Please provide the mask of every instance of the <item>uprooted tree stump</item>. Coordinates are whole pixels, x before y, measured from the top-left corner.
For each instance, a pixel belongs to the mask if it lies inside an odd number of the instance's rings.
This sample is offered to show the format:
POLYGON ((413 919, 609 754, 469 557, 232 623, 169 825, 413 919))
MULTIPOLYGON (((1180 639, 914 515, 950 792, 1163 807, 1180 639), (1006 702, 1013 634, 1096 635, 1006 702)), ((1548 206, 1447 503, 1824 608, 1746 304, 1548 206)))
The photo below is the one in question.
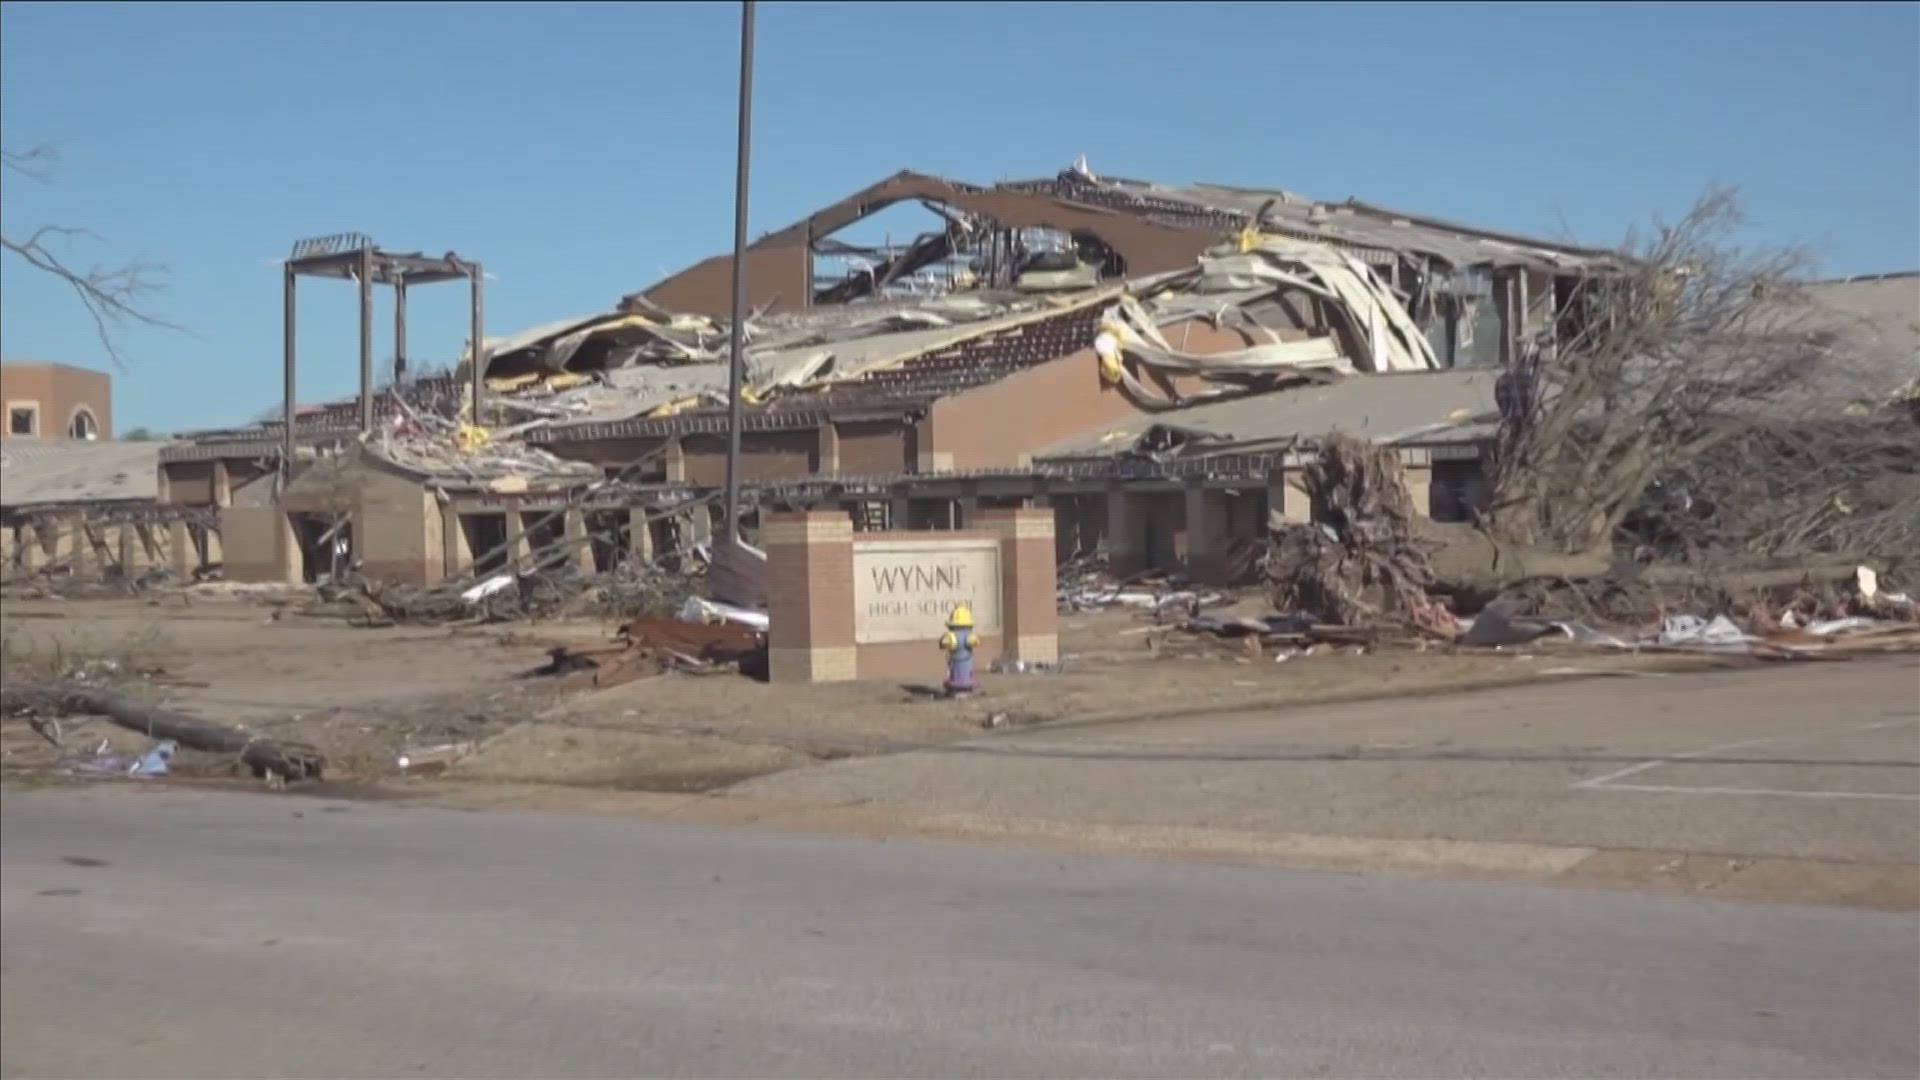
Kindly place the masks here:
POLYGON ((321 779, 327 763, 323 751, 307 743, 260 736, 237 727, 211 722, 104 688, 71 682, 24 682, 13 678, 0 688, 0 711, 8 715, 99 715, 121 727, 158 739, 170 739, 189 749, 236 754, 238 762, 259 778, 289 782, 321 779))
POLYGON ((1452 619, 1428 594, 1436 579, 1428 558, 1431 546, 1416 533, 1414 507, 1393 448, 1337 434, 1317 441, 1317 452, 1302 478, 1322 522, 1289 527, 1275 533, 1267 567, 1275 604, 1281 611, 1306 612, 1323 622, 1349 626, 1401 621, 1423 630, 1447 634, 1452 619))

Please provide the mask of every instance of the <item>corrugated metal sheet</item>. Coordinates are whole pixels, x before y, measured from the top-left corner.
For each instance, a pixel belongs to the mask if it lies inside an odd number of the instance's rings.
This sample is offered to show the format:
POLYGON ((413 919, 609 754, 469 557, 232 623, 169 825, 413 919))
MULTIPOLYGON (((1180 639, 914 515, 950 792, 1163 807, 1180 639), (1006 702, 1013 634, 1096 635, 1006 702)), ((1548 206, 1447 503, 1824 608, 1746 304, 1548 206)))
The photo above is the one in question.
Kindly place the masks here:
POLYGON ((1156 427, 1199 433, 1221 449, 1327 435, 1336 431, 1363 438, 1438 445, 1489 438, 1498 422, 1493 390, 1496 372, 1477 370, 1456 370, 1439 372, 1356 376, 1334 382, 1143 416, 1065 440, 1036 452, 1035 459, 1112 456, 1129 450, 1139 437, 1156 427), (1444 430, 1422 430, 1444 424, 1444 430))
POLYGON ((158 468, 161 452, 170 444, 156 441, 123 442, 43 441, 13 437, 0 445, 0 505, 10 509, 47 504, 117 501, 154 501, 158 495, 158 468))

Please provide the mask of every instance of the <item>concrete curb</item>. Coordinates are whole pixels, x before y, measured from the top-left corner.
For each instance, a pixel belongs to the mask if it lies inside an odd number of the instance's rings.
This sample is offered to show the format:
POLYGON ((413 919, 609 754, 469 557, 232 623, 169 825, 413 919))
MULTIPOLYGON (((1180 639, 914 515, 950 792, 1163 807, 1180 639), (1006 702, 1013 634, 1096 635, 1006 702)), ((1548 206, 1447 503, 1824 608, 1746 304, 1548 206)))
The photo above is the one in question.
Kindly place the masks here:
POLYGON ((1437 839, 1405 839, 1141 825, 1105 825, 918 811, 898 805, 866 801, 838 804, 717 794, 685 796, 520 786, 465 785, 425 793, 425 804, 475 809, 544 809, 639 815, 666 820, 891 839, 997 843, 1042 850, 1347 872, 1382 872, 1594 888, 1622 888, 1716 899, 1780 901, 1906 911, 1920 910, 1920 863, 1877 863, 1688 852, 1437 839))

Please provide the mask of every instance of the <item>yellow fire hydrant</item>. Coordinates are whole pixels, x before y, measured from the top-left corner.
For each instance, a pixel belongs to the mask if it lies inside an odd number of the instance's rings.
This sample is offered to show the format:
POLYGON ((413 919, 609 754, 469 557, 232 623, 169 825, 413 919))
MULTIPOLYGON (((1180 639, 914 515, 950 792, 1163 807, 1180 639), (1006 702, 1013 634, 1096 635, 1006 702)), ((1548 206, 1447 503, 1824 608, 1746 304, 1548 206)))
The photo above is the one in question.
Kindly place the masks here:
POLYGON ((973 672, 973 655, 979 641, 974 628, 974 620, 969 606, 963 602, 954 608, 946 623, 946 631, 939 640, 939 646, 947 656, 948 673, 944 688, 949 696, 964 696, 974 691, 973 672))

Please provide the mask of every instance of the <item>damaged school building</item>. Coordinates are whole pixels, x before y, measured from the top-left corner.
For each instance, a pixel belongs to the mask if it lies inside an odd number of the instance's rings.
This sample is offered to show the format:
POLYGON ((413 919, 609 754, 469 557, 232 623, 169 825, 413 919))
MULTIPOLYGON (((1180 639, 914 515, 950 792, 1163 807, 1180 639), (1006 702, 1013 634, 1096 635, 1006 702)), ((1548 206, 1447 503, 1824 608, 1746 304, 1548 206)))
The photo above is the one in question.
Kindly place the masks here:
MULTIPOLYGON (((1051 506, 1061 559, 1101 552, 1115 571, 1183 570, 1208 583, 1245 576, 1271 522, 1313 519, 1298 480, 1306 439, 1338 431, 1394 446, 1419 504, 1435 519, 1464 520, 1485 497, 1481 463, 1499 426, 1496 374, 1579 310, 1581 284, 1624 270, 1621 255, 1406 214, 1361 202, 1323 203, 1278 190, 1162 185, 1098 176, 1079 162, 1050 179, 977 186, 903 171, 748 246, 741 467, 747 536, 764 508, 844 508, 859 529, 964 528, 985 508, 1051 506), (934 226, 897 244, 848 241, 864 219, 898 206, 922 207, 934 226)), ((625 298, 607 312, 484 341, 477 383, 471 348, 450 374, 422 377, 406 372, 406 286, 468 279, 480 327, 480 266, 457 256, 395 255, 355 235, 306 243, 287 264, 289 343, 295 278, 303 274, 357 281, 362 292, 360 399, 296 411, 293 421, 197 435, 160 452, 159 503, 216 512, 226 574, 235 580, 297 582, 343 571, 424 584, 552 559, 592 572, 687 554, 720 531, 715 494, 726 478, 730 256, 714 257, 625 298), (392 286, 396 299, 394 384, 374 391, 370 297, 374 285, 392 286)))
POLYGON ((175 505, 159 497, 159 463, 164 443, 144 440, 113 440, 111 374, 55 363, 0 361, 0 398, 5 400, 8 423, 0 433, 0 580, 63 578, 91 581, 137 581, 159 571, 187 580, 199 567, 219 562, 217 512, 212 505, 175 505))

